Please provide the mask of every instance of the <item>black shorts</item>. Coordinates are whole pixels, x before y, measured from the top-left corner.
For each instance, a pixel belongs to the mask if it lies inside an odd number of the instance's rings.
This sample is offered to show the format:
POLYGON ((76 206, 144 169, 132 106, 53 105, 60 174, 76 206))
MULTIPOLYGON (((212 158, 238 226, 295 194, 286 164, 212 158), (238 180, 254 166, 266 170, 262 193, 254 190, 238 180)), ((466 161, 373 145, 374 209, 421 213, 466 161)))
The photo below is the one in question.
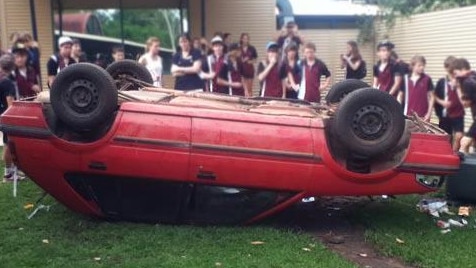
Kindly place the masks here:
POLYGON ((3 136, 3 143, 5 147, 8 143, 8 138, 5 132, 2 132, 3 136))
POLYGON ((471 138, 476 139, 476 122, 473 122, 473 123, 466 134, 464 135, 471 138))
POLYGON ((450 118, 442 117, 444 118, 440 118, 439 123, 439 127, 449 134, 451 135, 455 132, 459 132, 463 133, 464 131, 464 117, 450 118))

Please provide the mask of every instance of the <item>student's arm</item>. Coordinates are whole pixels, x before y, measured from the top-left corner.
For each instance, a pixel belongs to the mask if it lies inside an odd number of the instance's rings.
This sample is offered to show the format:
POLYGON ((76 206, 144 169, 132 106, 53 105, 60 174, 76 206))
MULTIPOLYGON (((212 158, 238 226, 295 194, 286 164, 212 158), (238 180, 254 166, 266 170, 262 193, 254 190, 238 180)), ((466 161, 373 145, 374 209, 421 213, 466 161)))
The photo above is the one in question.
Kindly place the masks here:
POLYGON ((401 84, 403 79, 401 74, 396 74, 394 78, 394 83, 392 87, 389 92, 389 94, 393 96, 394 95, 399 91, 401 84))
POLYGON ((330 86, 331 82, 331 74, 329 70, 326 65, 322 61, 321 63, 321 75, 324 75, 326 78, 323 85, 322 84, 322 89, 326 89, 330 86))
MULTIPOLYGON (((259 72, 258 76, 258 80, 261 82, 265 80, 271 70, 277 62, 275 58, 274 61, 270 62, 261 72, 259 72)), ((262 63, 261 66, 263 65, 262 63)))
POLYGON ((7 96, 6 99, 7 103, 7 107, 9 107, 13 104, 14 98, 13 96, 7 96))
POLYGON ((145 66, 146 64, 145 55, 143 55, 138 59, 138 63, 145 66))
POLYGON ((228 65, 224 65, 221 69, 217 77, 217 84, 221 86, 223 86, 232 87, 232 83, 228 81, 228 65))
POLYGON ((445 84, 445 79, 440 79, 437 83, 437 84, 434 91, 433 89, 433 94, 434 104, 436 104, 440 105, 445 108, 447 108, 450 106, 451 102, 449 101, 445 101, 445 100, 438 97, 437 92, 444 92, 445 90, 446 85, 445 84))
POLYGON ((57 74, 58 64, 56 61, 51 58, 50 58, 47 63, 48 84, 48 87, 51 87, 55 78, 57 74))
POLYGON ((249 58, 247 62, 248 64, 252 64, 254 65, 256 63, 258 56, 256 49, 253 46, 249 46, 248 49, 250 49, 251 53, 251 57, 249 58))
POLYGON ((378 76, 379 72, 378 67, 377 65, 374 65, 373 70, 373 80, 372 87, 378 89, 379 87, 378 80, 378 76))
POLYGON ((354 72, 356 70, 360 67, 362 61, 360 60, 359 60, 354 63, 353 64, 349 56, 348 58, 347 58, 345 58, 346 62, 348 63, 352 70, 353 68, 354 72))
POLYGON ((428 90, 427 94, 428 100, 428 110, 424 118, 424 120, 429 122, 430 121, 432 112, 434 108, 435 98, 434 87, 431 78, 429 78, 428 85, 428 90))
POLYGON ((189 67, 179 67, 179 71, 180 71, 186 74, 198 74, 200 72, 201 68, 201 61, 199 60, 195 60, 193 63, 193 65, 189 67))

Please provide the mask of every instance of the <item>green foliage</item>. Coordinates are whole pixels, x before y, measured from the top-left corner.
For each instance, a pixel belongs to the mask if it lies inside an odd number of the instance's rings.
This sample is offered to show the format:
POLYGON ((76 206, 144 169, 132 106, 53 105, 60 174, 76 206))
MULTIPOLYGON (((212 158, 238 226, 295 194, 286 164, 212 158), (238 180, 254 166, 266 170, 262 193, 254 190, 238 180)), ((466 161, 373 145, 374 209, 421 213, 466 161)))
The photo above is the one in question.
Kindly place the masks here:
MULTIPOLYGON (((170 37, 175 38, 180 33, 180 18, 177 11, 171 10, 164 11, 157 9, 125 9, 123 13, 124 31, 124 39, 144 43, 149 37, 154 36, 160 38, 162 47, 171 48, 173 43, 170 37), (166 19, 167 16, 171 27, 172 33, 170 34, 166 19)), ((98 10, 95 13, 101 21, 105 36, 121 38, 121 13, 117 10, 110 11, 98 10)))
POLYGON ((40 210, 30 221, 26 217, 33 209, 25 209, 23 205, 36 201, 43 191, 30 181, 19 183, 17 199, 12 197, 12 183, 0 184, 0 267, 10 268, 23 267, 72 267, 76 268, 87 267, 189 267, 193 268, 210 267, 271 267, 275 268, 284 267, 300 268, 319 267, 356 267, 327 249, 309 235, 265 226, 231 227, 205 227, 141 224, 135 223, 101 221, 82 216, 67 209, 48 196, 41 203, 52 206, 49 211, 40 210), (263 241, 262 245, 251 245, 252 241, 263 241))

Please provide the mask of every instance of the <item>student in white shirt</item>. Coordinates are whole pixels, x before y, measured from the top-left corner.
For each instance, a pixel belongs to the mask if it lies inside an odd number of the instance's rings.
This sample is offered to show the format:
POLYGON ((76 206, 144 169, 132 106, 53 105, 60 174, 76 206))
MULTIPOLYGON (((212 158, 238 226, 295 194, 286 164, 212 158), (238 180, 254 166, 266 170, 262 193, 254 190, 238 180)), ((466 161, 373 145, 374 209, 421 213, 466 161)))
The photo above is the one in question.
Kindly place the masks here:
POLYGON ((146 42, 146 53, 139 58, 138 62, 146 67, 149 71, 153 79, 153 85, 157 87, 162 87, 162 76, 163 68, 162 59, 159 54, 160 50, 160 40, 156 37, 150 37, 146 42))

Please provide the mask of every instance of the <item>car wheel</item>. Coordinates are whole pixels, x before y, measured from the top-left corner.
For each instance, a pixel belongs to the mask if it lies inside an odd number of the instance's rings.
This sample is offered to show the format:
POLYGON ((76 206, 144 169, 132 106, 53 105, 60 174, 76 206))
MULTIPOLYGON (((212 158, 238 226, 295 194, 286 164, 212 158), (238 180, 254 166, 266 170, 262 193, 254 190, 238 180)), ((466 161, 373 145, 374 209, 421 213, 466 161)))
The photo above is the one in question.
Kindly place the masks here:
POLYGON ((76 131, 89 131, 97 128, 108 120, 117 108, 118 102, 118 94, 113 80, 109 74, 101 68, 93 64, 85 63, 78 63, 67 67, 58 74, 53 83, 51 89, 50 96, 52 108, 59 119, 68 127, 76 131))
POLYGON ((369 88, 370 86, 366 83, 360 80, 354 79, 348 79, 337 83, 332 86, 325 98, 328 104, 341 102, 344 97, 351 92, 352 92, 358 89, 365 88, 369 88))
POLYGON ((369 157, 377 156, 387 151, 397 145, 405 129, 405 121, 401 106, 394 98, 387 93, 373 88, 366 88, 357 90, 348 94, 340 104, 334 119, 333 130, 339 140, 350 152, 369 157))
POLYGON ((127 75, 131 77, 141 81, 149 84, 153 84, 153 79, 149 71, 144 66, 140 64, 135 61, 129 60, 124 60, 115 62, 108 66, 106 70, 112 77, 116 81, 117 89, 121 89, 125 83, 121 80, 120 76, 127 75))

